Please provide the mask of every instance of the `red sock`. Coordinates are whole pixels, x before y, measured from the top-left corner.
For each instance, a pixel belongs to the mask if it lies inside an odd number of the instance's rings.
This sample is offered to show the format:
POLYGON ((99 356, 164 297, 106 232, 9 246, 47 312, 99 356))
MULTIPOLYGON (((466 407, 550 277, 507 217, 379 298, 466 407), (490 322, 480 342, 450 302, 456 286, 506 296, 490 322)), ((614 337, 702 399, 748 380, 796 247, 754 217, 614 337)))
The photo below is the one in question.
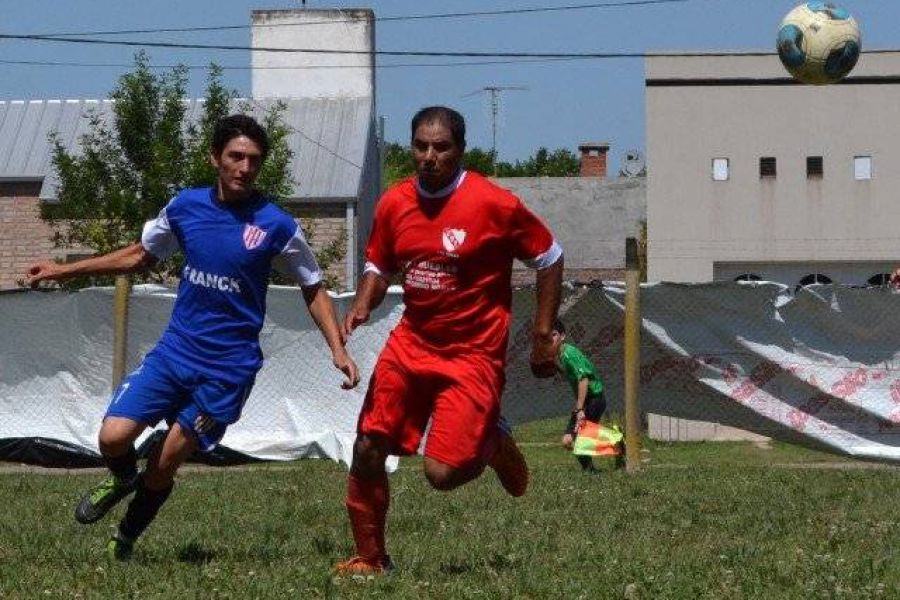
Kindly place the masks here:
POLYGON ((358 555, 372 561, 378 561, 386 557, 385 544, 386 517, 389 505, 389 486, 386 473, 372 479, 363 479, 351 473, 348 478, 348 486, 346 504, 358 555))

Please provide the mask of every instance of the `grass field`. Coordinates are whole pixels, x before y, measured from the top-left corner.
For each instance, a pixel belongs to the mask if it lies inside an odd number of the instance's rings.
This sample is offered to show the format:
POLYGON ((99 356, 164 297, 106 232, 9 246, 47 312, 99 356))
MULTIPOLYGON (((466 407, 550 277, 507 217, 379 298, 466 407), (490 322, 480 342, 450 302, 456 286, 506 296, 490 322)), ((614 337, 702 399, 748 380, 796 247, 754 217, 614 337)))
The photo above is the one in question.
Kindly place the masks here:
POLYGON ((76 525, 71 515, 77 494, 100 478, 97 472, 59 475, 13 472, 0 474, 0 598, 548 598, 717 598, 900 598, 900 469, 874 468, 830 455, 775 443, 766 448, 743 443, 649 444, 644 471, 634 476, 610 470, 597 478, 580 474, 572 457, 545 442, 556 441, 561 422, 542 422, 516 430, 532 467, 533 485, 524 499, 506 498, 492 473, 448 495, 430 490, 419 472, 420 460, 408 459, 391 479, 393 504, 389 522, 389 548, 399 569, 391 577, 375 579, 333 579, 332 564, 350 554, 351 544, 343 506, 345 472, 337 463, 315 461, 184 472, 160 517, 140 542, 133 561, 125 565, 106 563, 101 552, 117 518, 88 527, 76 525))

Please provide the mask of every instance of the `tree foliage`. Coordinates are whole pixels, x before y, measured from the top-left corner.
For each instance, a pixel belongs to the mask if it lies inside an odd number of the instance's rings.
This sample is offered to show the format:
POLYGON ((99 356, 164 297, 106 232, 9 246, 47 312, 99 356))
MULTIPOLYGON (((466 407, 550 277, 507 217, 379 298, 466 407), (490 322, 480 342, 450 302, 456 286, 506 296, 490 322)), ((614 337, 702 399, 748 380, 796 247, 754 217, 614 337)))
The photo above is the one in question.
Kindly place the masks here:
MULTIPOLYGON (((135 55, 135 69, 121 77, 110 96, 114 100, 111 118, 105 118, 99 111, 88 112, 89 130, 80 140, 80 152, 72 152, 66 148, 57 134, 51 135, 53 165, 59 177, 58 203, 45 203, 41 214, 54 228, 54 242, 61 248, 83 248, 102 254, 139 240, 144 222, 155 217, 180 188, 214 186, 218 174, 208 158, 215 122, 232 112, 237 93, 222 86, 222 69, 214 65, 209 68, 205 98, 200 116, 194 121, 188 121, 186 96, 187 72, 186 67, 177 67, 160 76, 151 71, 147 55, 142 52, 135 55)), ((289 168, 293 155, 288 143, 290 128, 283 117, 287 106, 276 102, 260 119, 270 137, 270 151, 256 182, 256 189, 280 204, 294 188, 289 168)), ((139 276, 139 280, 166 281, 180 273, 181 258, 160 263, 152 273, 139 276)), ((333 244, 320 251, 323 269, 343 256, 342 249, 333 244)), ((109 283, 109 277, 71 282, 70 287, 109 283)), ((303 224, 308 239, 312 238, 312 220, 306 219, 303 224)), ((248 102, 238 106, 243 113, 257 112, 248 102)))
MULTIPOLYGON (((465 152, 463 161, 466 168, 487 176, 510 177, 562 177, 579 175, 580 159, 568 149, 561 148, 551 152, 546 148, 542 147, 526 160, 513 163, 497 161, 494 153, 474 146, 465 152)), ((389 186, 415 173, 415 167, 409 147, 393 142, 385 144, 385 157, 384 180, 385 186, 389 186)))

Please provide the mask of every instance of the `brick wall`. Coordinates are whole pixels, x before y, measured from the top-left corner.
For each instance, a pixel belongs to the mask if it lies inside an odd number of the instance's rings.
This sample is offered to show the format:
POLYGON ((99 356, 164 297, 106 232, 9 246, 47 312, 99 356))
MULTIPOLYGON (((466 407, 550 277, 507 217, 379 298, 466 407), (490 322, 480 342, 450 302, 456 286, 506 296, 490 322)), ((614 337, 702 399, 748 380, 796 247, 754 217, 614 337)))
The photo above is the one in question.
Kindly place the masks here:
MULTIPOLYGON (((0 196, 0 289, 18 288, 17 283, 29 266, 39 260, 64 256, 66 251, 55 248, 51 239, 52 230, 40 217, 40 202, 35 191, 33 196, 0 196)), ((311 244, 314 250, 319 250, 335 239, 346 239, 345 204, 294 208, 290 212, 296 217, 312 223, 311 244)), ((344 258, 333 263, 326 272, 338 281, 337 291, 347 289, 346 274, 346 253, 344 258)), ((0 190, 6 192, 15 190, 0 190)))
POLYGON ((21 278, 30 265, 39 260, 62 255, 60 251, 55 248, 51 240, 52 230, 40 219, 40 200, 35 196, 0 196, 0 289, 18 288, 16 281, 21 278))
MULTIPOLYGON (((346 204, 321 204, 312 206, 308 205, 292 207, 290 211, 292 215, 301 220, 304 227, 304 232, 314 251, 318 252, 336 239, 346 240, 346 204), (311 224, 311 228, 306 225, 311 224)), ((347 253, 353 250, 345 245, 343 258, 333 262, 326 270, 327 275, 332 276, 338 283, 334 291, 342 291, 349 288, 346 278, 346 267, 347 253)))

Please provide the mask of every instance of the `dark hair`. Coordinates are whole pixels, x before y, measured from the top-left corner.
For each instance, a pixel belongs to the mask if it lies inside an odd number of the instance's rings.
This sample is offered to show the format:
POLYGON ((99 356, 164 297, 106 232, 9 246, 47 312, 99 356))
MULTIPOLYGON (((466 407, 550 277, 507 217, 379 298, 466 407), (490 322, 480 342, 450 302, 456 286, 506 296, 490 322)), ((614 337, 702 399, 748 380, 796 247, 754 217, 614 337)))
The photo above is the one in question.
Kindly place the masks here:
POLYGON ((256 120, 249 116, 241 114, 236 114, 219 119, 215 126, 212 141, 212 151, 214 156, 220 156, 229 141, 240 136, 245 136, 257 144, 262 152, 262 158, 266 157, 269 151, 269 140, 266 131, 256 120))
POLYGON ((420 109, 414 116, 411 123, 411 140, 415 137, 415 133, 420 125, 436 121, 440 122, 447 126, 450 131, 455 144, 461 149, 465 149, 465 122, 463 116, 453 109, 443 106, 431 106, 420 109))
POLYGON ((553 330, 557 332, 562 335, 566 335, 566 329, 564 323, 559 319, 555 319, 553 326, 553 330))

